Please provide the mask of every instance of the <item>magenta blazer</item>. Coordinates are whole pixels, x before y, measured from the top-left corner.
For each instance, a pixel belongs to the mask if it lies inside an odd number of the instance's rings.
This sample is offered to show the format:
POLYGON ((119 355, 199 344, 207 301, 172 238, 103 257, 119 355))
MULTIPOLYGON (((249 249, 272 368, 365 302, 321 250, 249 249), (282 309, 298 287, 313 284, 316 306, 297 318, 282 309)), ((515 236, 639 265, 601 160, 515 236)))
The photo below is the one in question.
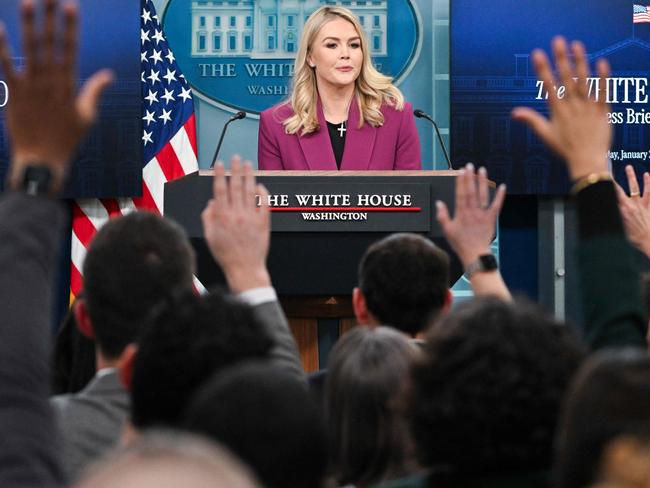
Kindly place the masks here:
MULTIPOLYGON (((341 170, 421 170, 421 158, 419 137, 416 127, 411 104, 406 102, 403 111, 398 111, 389 106, 383 105, 384 124, 376 128, 366 123, 359 130, 358 125, 360 115, 358 104, 353 102, 350 107, 344 151, 341 163, 341 170)), ((263 170, 338 170, 321 104, 319 99, 318 110, 319 130, 305 136, 294 134, 286 134, 282 121, 292 115, 293 111, 288 103, 275 106, 261 113, 260 117, 258 147, 258 169, 263 170)))

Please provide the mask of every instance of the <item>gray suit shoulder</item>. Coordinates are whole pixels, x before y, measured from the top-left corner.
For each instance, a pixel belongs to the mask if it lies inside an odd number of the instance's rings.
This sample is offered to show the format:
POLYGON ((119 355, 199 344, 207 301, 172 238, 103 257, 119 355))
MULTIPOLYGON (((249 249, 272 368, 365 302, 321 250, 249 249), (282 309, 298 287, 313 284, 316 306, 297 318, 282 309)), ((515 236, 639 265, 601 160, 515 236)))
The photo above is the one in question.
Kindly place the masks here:
POLYGON ((272 301, 260 304, 254 307, 254 311, 256 315, 261 321, 274 342, 274 346, 271 352, 272 361, 277 366, 283 369, 297 380, 306 385, 307 381, 305 374, 300 361, 300 357, 297 345, 289 327, 286 317, 278 301, 272 301))
POLYGON ((129 410, 129 399, 128 392, 120 383, 117 372, 111 372, 104 375, 94 377, 88 385, 79 393, 53 396, 50 401, 55 410, 63 447, 62 458, 65 472, 70 480, 75 480, 89 464, 117 445, 129 410))

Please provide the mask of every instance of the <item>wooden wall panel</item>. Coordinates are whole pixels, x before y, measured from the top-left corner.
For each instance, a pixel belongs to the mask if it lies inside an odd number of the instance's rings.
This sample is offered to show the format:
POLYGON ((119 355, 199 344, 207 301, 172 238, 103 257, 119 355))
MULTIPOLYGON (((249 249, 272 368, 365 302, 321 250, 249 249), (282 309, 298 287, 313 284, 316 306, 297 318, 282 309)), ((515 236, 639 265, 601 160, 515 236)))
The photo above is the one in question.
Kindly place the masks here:
POLYGON ((309 318, 289 318, 289 324, 299 349, 303 368, 308 373, 319 370, 318 337, 317 320, 309 318))

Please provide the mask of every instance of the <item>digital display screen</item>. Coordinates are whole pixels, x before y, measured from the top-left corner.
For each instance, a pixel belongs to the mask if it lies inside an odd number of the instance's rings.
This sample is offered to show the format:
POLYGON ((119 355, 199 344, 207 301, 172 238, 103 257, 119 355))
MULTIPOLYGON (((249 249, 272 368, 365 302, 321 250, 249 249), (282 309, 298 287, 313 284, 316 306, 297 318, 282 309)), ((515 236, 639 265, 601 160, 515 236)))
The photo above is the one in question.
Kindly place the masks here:
MULTIPOLYGON (((587 80, 592 93, 604 93, 610 103, 609 120, 614 130, 614 141, 609 156, 613 172, 617 180, 625 185, 624 166, 631 163, 639 174, 650 169, 650 117, 648 77, 650 70, 650 23, 641 16, 634 22, 635 3, 629 0, 600 0, 584 1, 550 0, 542 3, 529 0, 495 0, 489 3, 466 0, 454 0, 451 4, 451 80, 450 93, 451 115, 451 148, 453 164, 457 168, 468 162, 487 167, 491 180, 506 184, 510 194, 566 194, 571 186, 564 162, 552 154, 527 127, 511 119, 511 110, 517 106, 529 106, 547 115, 546 99, 548 87, 543 86, 533 70, 530 55, 532 49, 541 48, 549 52, 552 38, 557 35, 585 43, 592 71, 598 58, 608 58, 612 67, 612 74, 603 87, 596 79, 587 80)), ((636 11, 645 8, 645 3, 637 3, 636 11)), ((550 89, 563 90, 559 85, 550 89)))

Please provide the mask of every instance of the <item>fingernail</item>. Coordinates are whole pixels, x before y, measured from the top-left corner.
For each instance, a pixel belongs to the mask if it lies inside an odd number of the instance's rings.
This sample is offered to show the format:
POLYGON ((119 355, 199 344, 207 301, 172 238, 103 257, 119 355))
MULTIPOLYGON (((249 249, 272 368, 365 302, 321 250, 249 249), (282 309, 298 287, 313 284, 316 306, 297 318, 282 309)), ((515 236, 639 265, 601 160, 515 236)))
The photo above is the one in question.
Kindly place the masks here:
POLYGON ((474 165, 471 163, 467 163, 466 168, 468 171, 472 171, 473 173, 474 169, 474 165))

